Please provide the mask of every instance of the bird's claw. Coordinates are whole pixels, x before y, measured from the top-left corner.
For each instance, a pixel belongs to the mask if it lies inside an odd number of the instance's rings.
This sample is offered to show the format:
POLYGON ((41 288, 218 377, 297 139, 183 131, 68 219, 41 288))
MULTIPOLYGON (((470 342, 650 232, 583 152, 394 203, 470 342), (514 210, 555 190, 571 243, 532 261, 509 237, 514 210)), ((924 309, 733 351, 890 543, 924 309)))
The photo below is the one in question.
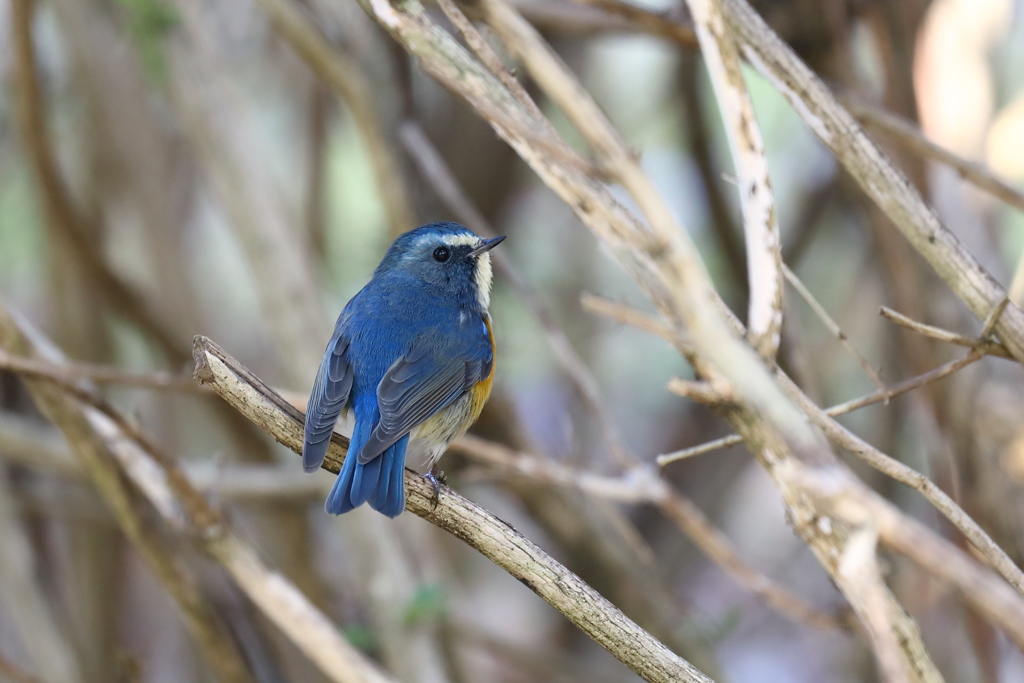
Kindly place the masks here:
POLYGON ((439 498, 441 485, 446 484, 446 479, 443 472, 435 467, 431 467, 424 477, 431 483, 433 490, 433 494, 431 498, 432 504, 432 508, 435 509, 439 503, 439 498))

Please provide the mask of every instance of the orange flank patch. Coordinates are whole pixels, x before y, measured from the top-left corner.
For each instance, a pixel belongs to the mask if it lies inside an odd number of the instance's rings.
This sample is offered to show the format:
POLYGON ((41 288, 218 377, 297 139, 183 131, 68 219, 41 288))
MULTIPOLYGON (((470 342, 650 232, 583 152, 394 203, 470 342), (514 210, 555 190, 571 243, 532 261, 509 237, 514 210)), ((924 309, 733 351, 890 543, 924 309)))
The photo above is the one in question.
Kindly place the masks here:
POLYGON ((492 359, 491 370, 488 376, 480 382, 475 385, 470 391, 470 401, 467 424, 464 426, 467 430, 478 418, 492 390, 495 364, 495 351, 496 347, 489 315, 485 319, 485 323, 492 351, 492 359))

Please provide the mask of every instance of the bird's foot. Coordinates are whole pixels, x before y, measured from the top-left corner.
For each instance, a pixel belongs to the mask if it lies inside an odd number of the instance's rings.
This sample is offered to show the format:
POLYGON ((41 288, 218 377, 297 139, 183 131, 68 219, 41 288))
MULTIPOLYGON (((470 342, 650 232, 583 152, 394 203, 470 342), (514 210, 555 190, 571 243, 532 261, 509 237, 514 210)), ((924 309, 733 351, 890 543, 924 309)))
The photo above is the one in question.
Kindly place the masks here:
POLYGON ((435 466, 432 466, 428 472, 424 476, 431 484, 433 488, 432 503, 433 508, 436 509, 439 502, 440 486, 447 483, 446 478, 443 471, 442 471, 435 466))

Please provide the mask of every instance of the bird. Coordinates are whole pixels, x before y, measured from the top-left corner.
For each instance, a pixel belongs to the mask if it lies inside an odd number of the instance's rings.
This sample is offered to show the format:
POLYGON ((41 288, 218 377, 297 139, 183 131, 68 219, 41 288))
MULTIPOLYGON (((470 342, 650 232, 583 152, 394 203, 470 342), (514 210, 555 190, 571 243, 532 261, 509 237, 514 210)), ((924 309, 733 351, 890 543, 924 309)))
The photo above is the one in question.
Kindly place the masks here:
POLYGON ((405 508, 404 471, 407 459, 418 458, 438 494, 435 464, 453 440, 466 432, 479 416, 493 385, 495 344, 489 312, 492 278, 491 251, 506 237, 483 238, 457 222, 430 223, 404 233, 394 240, 367 284, 344 306, 328 343, 307 403, 302 459, 305 472, 315 472, 323 462, 336 423, 342 412, 355 418, 347 456, 325 504, 327 513, 341 515, 365 503, 390 518, 397 517, 405 508))

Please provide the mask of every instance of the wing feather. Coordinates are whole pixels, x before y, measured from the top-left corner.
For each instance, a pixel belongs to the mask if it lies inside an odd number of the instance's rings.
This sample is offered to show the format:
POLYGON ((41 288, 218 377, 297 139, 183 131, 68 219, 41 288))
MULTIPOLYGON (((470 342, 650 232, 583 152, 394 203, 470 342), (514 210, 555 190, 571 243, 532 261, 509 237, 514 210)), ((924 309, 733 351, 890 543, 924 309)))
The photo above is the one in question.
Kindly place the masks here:
POLYGON ((351 390, 354 378, 351 365, 346 357, 350 341, 343 335, 338 334, 331 341, 326 350, 308 401, 305 422, 303 453, 303 467, 308 472, 315 471, 322 464, 333 429, 341 412, 347 403, 351 390))
POLYGON ((378 385, 377 396, 380 420, 359 455, 359 463, 367 463, 437 412, 445 408, 489 375, 493 357, 489 337, 466 338, 461 352, 441 362, 426 350, 427 344, 422 342, 391 366, 378 385))

